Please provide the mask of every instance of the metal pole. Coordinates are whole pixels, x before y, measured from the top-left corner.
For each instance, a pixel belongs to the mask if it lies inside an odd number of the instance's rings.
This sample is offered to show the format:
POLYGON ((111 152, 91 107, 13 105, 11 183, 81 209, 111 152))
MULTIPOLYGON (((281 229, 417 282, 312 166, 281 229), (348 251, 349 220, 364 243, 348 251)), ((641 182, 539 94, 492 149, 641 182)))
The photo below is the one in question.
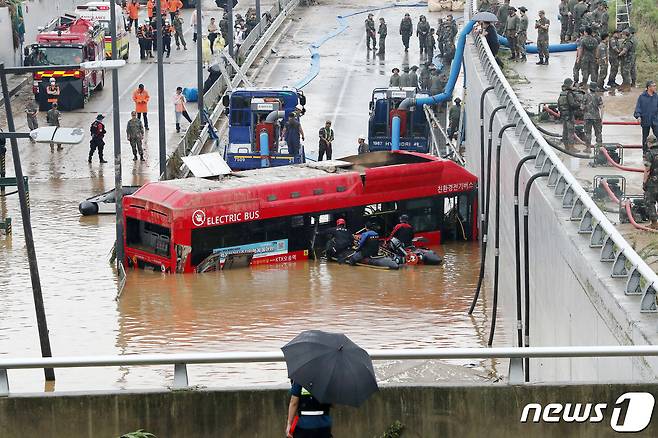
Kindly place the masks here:
POLYGON ((233 25, 233 0, 227 0, 228 24, 228 29, 226 37, 226 42, 228 45, 230 57, 234 57, 233 32, 234 32, 233 25))
POLYGON ((204 116, 203 86, 203 38, 202 13, 201 0, 197 0, 196 5, 197 36, 197 45, 196 49, 197 63, 197 86, 199 119, 202 127, 204 121, 203 114, 204 116))
MULTIPOLYGON (((30 274, 41 350, 43 357, 52 357, 51 349, 42 292, 35 247, 33 237, 29 207, 27 203, 26 189, 19 154, 17 138, 10 138, 16 181, 19 197, 22 220, 29 265, 30 274)), ((4 63, 0 63, 0 79, 6 114, 8 131, 14 132, 15 128, 10 101, 10 96, 4 67, 4 63)), ((45 368, 44 371, 46 381, 55 381, 55 376, 53 368, 45 368)))
POLYGON ((256 10, 257 22, 260 23, 261 19, 261 0, 256 0, 256 10))
MULTIPOLYGON (((117 268, 122 263, 124 258, 123 247, 124 242, 123 231, 122 198, 123 198, 122 185, 121 146, 120 117, 119 96, 119 77, 117 69, 113 69, 111 73, 112 79, 113 117, 113 134, 114 156, 115 180, 116 236, 115 248, 116 254, 117 268)), ((111 38, 111 43, 112 59, 117 59, 118 51, 116 41, 116 0, 110 0, 111 38)))
POLYGON ((159 135, 159 167, 161 178, 166 180, 166 147, 165 128, 164 83, 163 60, 163 21, 161 11, 161 2, 158 0, 156 3, 156 13, 157 19, 156 23, 157 37, 157 70, 158 92, 158 111, 159 127, 158 131, 159 135))

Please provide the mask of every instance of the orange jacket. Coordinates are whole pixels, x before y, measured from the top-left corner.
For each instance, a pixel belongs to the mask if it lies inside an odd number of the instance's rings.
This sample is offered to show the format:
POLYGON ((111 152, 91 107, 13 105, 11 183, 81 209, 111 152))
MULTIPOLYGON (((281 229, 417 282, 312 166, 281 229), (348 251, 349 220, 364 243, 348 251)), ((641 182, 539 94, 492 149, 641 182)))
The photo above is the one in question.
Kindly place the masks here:
POLYGON ((161 8, 161 13, 166 13, 169 7, 169 0, 160 0, 161 8))
POLYGON ((181 0, 169 0, 169 11, 172 13, 174 13, 183 7, 181 0))
POLYGON ((154 14, 154 5, 153 0, 148 0, 147 5, 147 14, 149 18, 152 18, 154 14))
POLYGON ((128 4, 127 6, 129 17, 134 20, 138 19, 140 6, 137 1, 128 4))
POLYGON ((136 89, 133 93, 132 98, 135 103, 135 111, 138 113, 144 113, 148 112, 148 101, 151 99, 148 93, 145 89, 140 93, 139 89, 136 89))

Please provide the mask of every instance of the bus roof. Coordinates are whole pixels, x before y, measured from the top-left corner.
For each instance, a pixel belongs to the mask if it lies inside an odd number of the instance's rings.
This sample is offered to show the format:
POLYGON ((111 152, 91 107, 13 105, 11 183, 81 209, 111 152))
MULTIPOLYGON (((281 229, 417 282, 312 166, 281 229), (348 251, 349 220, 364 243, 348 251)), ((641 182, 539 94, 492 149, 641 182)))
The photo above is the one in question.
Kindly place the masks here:
POLYGON ((464 192, 475 189, 477 177, 454 162, 423 154, 399 151, 395 152, 382 151, 347 157, 339 160, 266 168, 240 172, 215 179, 189 178, 148 183, 126 199, 127 204, 136 201, 140 204, 153 203, 175 211, 182 211, 222 204, 240 203, 248 201, 275 204, 279 201, 287 204, 291 201, 303 201, 305 197, 315 203, 322 203, 324 195, 334 198, 337 192, 345 192, 351 196, 366 198, 370 201, 378 196, 401 199, 464 192))

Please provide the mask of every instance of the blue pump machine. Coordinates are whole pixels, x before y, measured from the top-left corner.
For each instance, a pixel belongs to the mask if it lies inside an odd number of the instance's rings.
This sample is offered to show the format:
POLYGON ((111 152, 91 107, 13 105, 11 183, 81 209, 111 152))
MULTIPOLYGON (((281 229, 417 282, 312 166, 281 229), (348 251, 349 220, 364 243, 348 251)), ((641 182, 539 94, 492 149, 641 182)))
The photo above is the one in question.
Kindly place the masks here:
POLYGON ((285 122, 289 116, 300 104, 302 109, 306 102, 306 98, 302 92, 293 88, 246 88, 233 90, 229 95, 224 96, 223 102, 229 118, 228 144, 225 149, 224 159, 232 170, 246 170, 294 164, 305 163, 305 157, 303 145, 297 155, 290 155, 286 141, 280 139, 285 122))
POLYGON ((373 91, 370 106, 370 114, 368 126, 368 142, 370 151, 400 150, 425 153, 429 153, 430 137, 430 126, 421 107, 416 108, 412 111, 398 110, 400 103, 407 98, 427 97, 427 94, 418 93, 414 87, 391 87, 389 88, 378 88, 373 91), (392 132, 400 132, 399 138, 394 136, 392 132))

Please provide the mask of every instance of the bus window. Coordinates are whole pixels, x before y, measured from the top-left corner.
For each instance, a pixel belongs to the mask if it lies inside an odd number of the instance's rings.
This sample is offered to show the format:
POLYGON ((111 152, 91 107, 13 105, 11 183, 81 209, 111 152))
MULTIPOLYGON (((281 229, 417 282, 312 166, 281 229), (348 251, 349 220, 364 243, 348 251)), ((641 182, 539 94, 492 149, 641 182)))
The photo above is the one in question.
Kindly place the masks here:
POLYGON ((128 217, 126 224, 126 235, 127 245, 132 248, 159 255, 165 256, 169 256, 170 252, 170 241, 171 237, 169 229, 165 227, 136 219, 128 217))
POLYGON ((412 225, 416 232, 426 232, 439 230, 441 225, 441 219, 443 211, 440 207, 442 206, 442 198, 420 198, 406 201, 404 207, 401 211, 407 214, 412 225))

